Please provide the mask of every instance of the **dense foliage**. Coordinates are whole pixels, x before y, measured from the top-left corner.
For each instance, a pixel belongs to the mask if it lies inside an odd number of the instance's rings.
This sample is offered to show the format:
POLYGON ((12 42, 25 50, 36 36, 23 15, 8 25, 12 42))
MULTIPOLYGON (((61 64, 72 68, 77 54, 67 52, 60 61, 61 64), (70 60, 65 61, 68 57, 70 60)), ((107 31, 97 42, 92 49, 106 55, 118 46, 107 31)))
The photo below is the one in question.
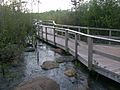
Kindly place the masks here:
POLYGON ((53 20, 57 22, 58 23, 60 23, 65 24, 71 22, 67 20, 70 18, 68 16, 70 12, 66 10, 59 10, 53 11, 54 10, 50 11, 38 14, 39 13, 33 14, 34 18, 38 18, 39 15, 39 19, 42 20, 53 20))
POLYGON ((118 0, 91 0, 88 2, 81 2, 75 13, 75 11, 65 10, 67 11, 63 10, 63 11, 61 10, 46 12, 40 14, 39 16, 41 20, 51 20, 51 19, 56 21, 57 23, 68 24, 76 25, 87 26, 95 27, 108 28, 119 28, 120 30, 120 1, 118 0))
POLYGON ((34 33, 32 32, 34 32, 32 28, 32 23, 30 18, 30 14, 28 13, 27 12, 27 11, 22 9, 22 6, 19 5, 22 5, 21 2, 17 1, 18 0, 13 0, 13 2, 9 2, 9 4, 8 4, 4 2, 3 1, 0 5, 0 62, 4 62, 4 63, 8 61, 12 61, 18 57, 19 57, 25 45, 25 41, 27 37, 31 35, 31 37, 34 33))

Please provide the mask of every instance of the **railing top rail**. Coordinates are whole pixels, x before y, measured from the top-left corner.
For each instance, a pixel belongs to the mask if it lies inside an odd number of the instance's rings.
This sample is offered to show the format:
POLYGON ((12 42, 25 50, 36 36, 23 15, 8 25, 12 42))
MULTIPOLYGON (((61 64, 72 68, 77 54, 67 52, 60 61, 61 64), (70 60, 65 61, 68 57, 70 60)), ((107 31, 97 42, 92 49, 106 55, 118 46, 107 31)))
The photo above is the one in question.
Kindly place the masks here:
POLYGON ((74 28, 87 29, 92 30, 90 29, 94 30, 98 30, 111 31, 116 31, 120 32, 120 29, 114 29, 102 28, 90 27, 86 27, 78 26, 68 25, 56 24, 55 25, 55 26, 59 26, 63 27, 74 28))
POLYGON ((90 29, 94 30, 98 30, 111 31, 115 31, 120 32, 120 29, 114 29, 102 28, 90 27, 77 26, 72 25, 68 25, 56 24, 55 21, 51 20, 48 20, 52 22, 54 26, 57 26, 69 28, 75 28, 79 29, 77 28, 83 29, 87 29, 92 30, 90 29))
POLYGON ((49 28, 55 29, 53 28, 63 30, 71 32, 84 36, 96 39, 104 40, 109 41, 116 42, 120 43, 120 40, 117 40, 103 37, 96 36, 87 34, 80 32, 69 29, 56 27, 51 26, 41 25, 42 26, 49 28))

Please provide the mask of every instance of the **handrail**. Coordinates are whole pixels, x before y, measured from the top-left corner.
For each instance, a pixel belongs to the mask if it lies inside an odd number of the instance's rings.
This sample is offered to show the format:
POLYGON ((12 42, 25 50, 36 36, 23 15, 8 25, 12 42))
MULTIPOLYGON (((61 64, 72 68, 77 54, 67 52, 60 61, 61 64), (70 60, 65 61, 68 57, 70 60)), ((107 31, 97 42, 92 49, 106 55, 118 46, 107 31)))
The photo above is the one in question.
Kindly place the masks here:
POLYGON ((120 32, 120 29, 114 29, 102 28, 90 27, 77 26, 69 25, 56 24, 55 25, 55 26, 59 26, 63 27, 74 28, 86 29, 99 30, 112 31, 116 31, 120 32))
MULTIPOLYGON (((82 32, 84 29, 86 33, 84 34, 89 34, 90 36, 91 30, 97 31, 95 30, 100 31, 106 31, 109 33, 105 36, 108 36, 109 40, 107 41, 112 41, 110 40, 115 41, 111 39, 113 39, 120 40, 120 35, 118 36, 119 35, 115 36, 117 35, 112 35, 112 32, 119 32, 120 34, 120 29, 114 29, 102 28, 88 27, 78 26, 68 25, 56 24, 55 21, 51 20, 49 20, 47 24, 46 22, 48 21, 44 22, 43 20, 43 24, 41 21, 41 25, 42 24, 46 25, 44 24, 56 27, 62 28, 66 29, 64 28, 69 29, 76 29, 74 31, 82 32)), ((105 35, 99 34, 102 36, 98 36, 99 38, 97 39, 102 38, 105 40, 103 37, 105 35)), ((91 35, 97 35, 93 33, 92 33, 91 35)), ((109 45, 111 45, 111 42, 109 42, 109 45)), ((96 38, 95 36, 94 38, 96 38)))
MULTIPOLYGON (((42 28, 45 28, 45 32, 46 40, 47 42, 47 33, 48 35, 47 30, 52 29, 54 32, 54 36, 53 34, 54 38, 54 45, 56 42, 55 41, 55 37, 56 37, 55 33, 58 29, 60 32, 60 29, 63 33, 63 30, 65 34, 64 38, 65 36, 65 46, 64 46, 66 51, 68 51, 68 36, 69 38, 68 33, 71 32, 75 35, 74 41, 75 39, 75 57, 77 57, 77 50, 78 36, 78 35, 82 36, 80 35, 87 37, 88 39, 88 67, 90 71, 92 69, 93 55, 94 54, 99 54, 106 57, 112 57, 112 59, 116 59, 114 60, 119 61, 119 59, 120 57, 118 57, 111 55, 100 52, 93 49, 93 42, 94 44, 93 39, 107 40, 105 41, 107 41, 120 43, 120 40, 117 40, 108 38, 100 37, 88 34, 87 34, 80 32, 70 29, 56 27, 52 26, 40 25, 42 28), (50 29, 47 29, 48 28, 50 29)), ((43 37, 43 30, 42 32, 42 39, 43 37)))
MULTIPOLYGON (((59 47, 63 49, 67 52, 71 53, 75 58, 76 59, 80 60, 82 64, 83 63, 86 67, 87 66, 90 71, 93 70, 97 71, 99 73, 116 81, 120 83, 120 79, 116 79, 116 78, 120 78, 120 75, 119 77, 115 77, 119 75, 117 74, 113 74, 115 73, 114 71, 110 71, 103 67, 99 65, 99 60, 95 62, 95 61, 98 57, 95 58, 94 56, 100 55, 99 56, 107 58, 106 60, 109 62, 109 60, 118 61, 115 63, 120 62, 119 51, 116 56, 113 52, 111 53, 110 54, 107 50, 106 52, 107 49, 106 49, 102 51, 95 47, 94 43, 94 39, 105 40, 111 42, 115 42, 120 43, 120 40, 113 39, 104 37, 97 36, 84 33, 73 30, 69 28, 59 27, 55 26, 57 25, 46 24, 48 25, 44 24, 39 24, 41 25, 37 25, 40 26, 39 31, 38 29, 38 34, 40 37, 40 39, 52 44, 59 47), (85 49, 85 53, 82 46, 82 42, 80 41, 82 40, 80 36, 83 36, 87 38, 87 44, 84 44, 88 47, 87 48, 83 48, 85 49), (74 36, 74 38, 69 37, 69 34, 71 35, 71 32, 74 36), (73 39, 75 41, 70 43, 70 42, 69 38, 73 39), (63 37, 61 38, 58 33, 59 32, 60 32, 63 34, 59 34, 63 37), (87 55, 84 58, 83 54, 87 55), (61 44, 61 42, 63 38, 63 42, 61 44), (72 45, 70 47, 69 43, 70 44, 72 45), (82 49, 82 52, 79 50, 82 49), (109 72, 109 77, 108 74, 108 70, 109 72), (79 44, 77 43, 81 43, 81 44, 79 44), (86 51, 87 49, 87 53, 86 51)), ((87 26, 86 29, 89 29, 87 26)), ((110 30, 109 28, 108 30, 110 30)), ((106 46, 105 48, 107 48, 106 46)))
POLYGON ((65 30, 66 32, 66 30, 70 32, 71 32, 84 36, 96 39, 106 40, 107 41, 116 42, 120 43, 120 40, 113 39, 109 38, 101 37, 93 35, 91 35, 80 32, 69 29, 61 28, 50 26, 40 25, 42 26, 53 29, 55 28, 56 29, 65 30))
POLYGON ((70 28, 74 28, 87 29, 92 30, 90 29, 95 30, 99 30, 112 31, 116 31, 120 32, 120 29, 114 29, 102 28, 90 27, 77 26, 71 25, 66 25, 58 24, 53 20, 47 20, 52 22, 54 26, 58 26, 70 28))

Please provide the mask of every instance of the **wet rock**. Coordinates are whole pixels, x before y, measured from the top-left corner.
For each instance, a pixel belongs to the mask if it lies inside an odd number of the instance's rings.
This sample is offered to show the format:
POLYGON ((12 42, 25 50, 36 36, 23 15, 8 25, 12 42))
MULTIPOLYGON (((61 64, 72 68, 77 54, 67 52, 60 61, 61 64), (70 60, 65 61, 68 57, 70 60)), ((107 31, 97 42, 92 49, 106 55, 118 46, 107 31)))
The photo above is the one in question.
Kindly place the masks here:
POLYGON ((61 49, 59 48, 53 48, 52 50, 57 53, 62 54, 65 52, 61 49))
POLYGON ((19 86, 14 89, 16 90, 60 90, 60 88, 58 84, 54 81, 53 80, 46 77, 39 77, 35 78, 29 81, 27 81, 19 85, 19 86))
POLYGON ((42 69, 47 70, 57 68, 59 67, 59 64, 57 62, 53 61, 47 61, 43 62, 43 64, 41 66, 42 69))
POLYGON ((69 69, 64 72, 65 75, 69 77, 72 77, 76 76, 76 70, 73 68, 69 69))
POLYGON ((31 47, 27 47, 25 50, 25 52, 34 52, 35 50, 35 48, 31 47))
POLYGON ((56 57, 56 62, 61 63, 67 62, 71 62, 75 59, 74 58, 73 56, 62 56, 57 58, 56 57))
POLYGON ((77 85, 77 88, 76 86, 74 90, 88 90, 88 87, 86 86, 81 85, 77 85))

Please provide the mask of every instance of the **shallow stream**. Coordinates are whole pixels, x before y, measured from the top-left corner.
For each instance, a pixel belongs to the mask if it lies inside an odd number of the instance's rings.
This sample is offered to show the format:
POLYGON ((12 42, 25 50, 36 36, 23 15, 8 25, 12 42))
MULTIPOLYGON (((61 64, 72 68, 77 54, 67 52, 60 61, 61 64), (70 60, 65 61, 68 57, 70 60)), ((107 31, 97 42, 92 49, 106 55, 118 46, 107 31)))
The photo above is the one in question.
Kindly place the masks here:
MULTIPOLYGON (((50 78, 56 81, 60 86, 60 90, 74 90, 76 86, 77 87, 87 87, 88 89, 89 90, 120 90, 120 88, 119 84, 118 84, 114 82, 114 83, 110 80, 103 77, 97 74, 95 77, 91 77, 88 73, 88 72, 82 64, 79 68, 72 62, 68 62, 62 63, 59 65, 59 68, 57 68, 49 70, 45 70, 41 69, 41 66, 43 62, 48 61, 53 61, 57 58, 63 57, 67 55, 63 54, 59 54, 52 50, 55 48, 51 46, 44 43, 40 42, 37 49, 39 52, 39 62, 37 59, 37 52, 25 52, 24 55, 24 60, 21 60, 18 66, 12 65, 7 66, 6 70, 5 68, 5 74, 6 72, 5 78, 3 78, 1 70, 0 71, 0 90, 14 90, 15 87, 19 84, 24 81, 30 80, 32 78, 41 76, 45 76, 50 78), (75 68, 77 72, 77 76, 75 77, 69 77, 63 74, 66 69, 72 68, 71 67, 75 68)), ((80 90, 79 88, 78 90, 80 90)))

